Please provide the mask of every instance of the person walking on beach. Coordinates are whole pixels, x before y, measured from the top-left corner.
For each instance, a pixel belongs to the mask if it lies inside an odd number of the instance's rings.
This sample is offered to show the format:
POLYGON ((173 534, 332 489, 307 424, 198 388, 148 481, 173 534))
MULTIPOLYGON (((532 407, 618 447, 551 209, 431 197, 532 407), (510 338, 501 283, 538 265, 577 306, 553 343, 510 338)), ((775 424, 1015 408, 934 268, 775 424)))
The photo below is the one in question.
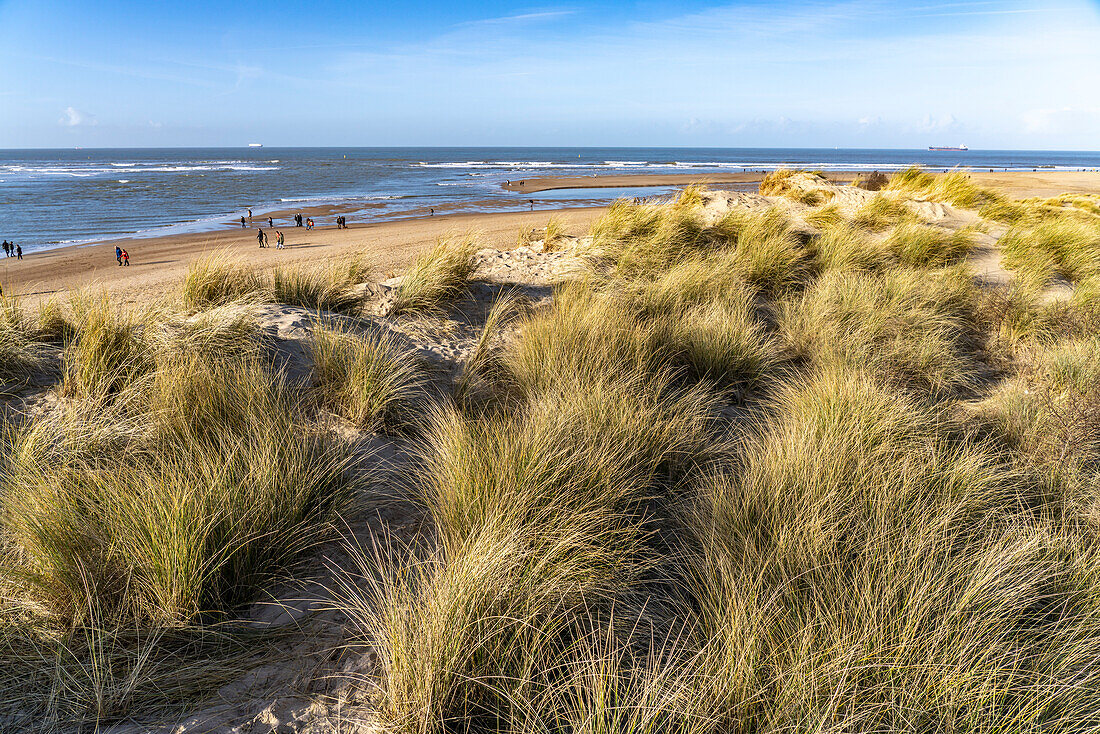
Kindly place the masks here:
POLYGON ((240 219, 242 229, 246 227, 246 221, 244 216, 243 215, 240 219))
POLYGON ((276 231, 276 249, 285 249, 284 244, 284 234, 280 231, 276 231))
POLYGON ((272 217, 269 216, 268 218, 269 228, 273 228, 273 222, 272 217))
POLYGON ((123 250, 118 246, 116 246, 116 259, 119 266, 122 266, 122 256, 123 250))
POLYGON ((23 255, 21 246, 17 245, 15 247, 16 255, 18 260, 22 260, 23 259, 23 255))
POLYGON ((10 246, 7 240, 3 240, 2 245, 5 255, 6 256, 8 256, 10 246))
POLYGON ((307 218, 306 221, 306 226, 307 230, 312 230, 314 227, 314 222, 312 218, 307 218))
POLYGON ((262 229, 258 229, 257 236, 258 243, 260 248, 266 248, 266 236, 264 230, 262 229))
POLYGON ((249 208, 247 211, 248 221, 249 219, 250 223, 253 217, 252 210, 249 208))
POLYGON ((121 253, 122 261, 122 265, 129 266, 129 256, 127 251, 124 248, 121 253))

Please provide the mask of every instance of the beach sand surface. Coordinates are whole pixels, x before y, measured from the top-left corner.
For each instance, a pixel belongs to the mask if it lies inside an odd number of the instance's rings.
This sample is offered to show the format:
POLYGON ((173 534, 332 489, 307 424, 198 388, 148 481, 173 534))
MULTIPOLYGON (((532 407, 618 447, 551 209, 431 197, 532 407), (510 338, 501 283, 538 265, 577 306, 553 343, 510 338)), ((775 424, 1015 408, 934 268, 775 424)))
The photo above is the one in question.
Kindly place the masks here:
POLYGON ((568 234, 583 234, 604 209, 600 207, 512 213, 460 214, 353 225, 346 229, 327 226, 311 230, 291 226, 275 227, 285 235, 286 250, 275 250, 274 230, 263 227, 269 235, 268 249, 258 248, 256 227, 151 238, 128 239, 28 253, 23 261, 0 256, 0 283, 6 293, 31 303, 52 297, 63 297, 71 289, 105 289, 120 303, 148 302, 176 295, 191 261, 217 252, 257 268, 311 263, 326 264, 360 254, 383 275, 404 269, 417 255, 433 246, 440 237, 476 232, 485 246, 506 249, 516 245, 518 230, 523 227, 544 227, 551 215, 561 220, 568 234), (131 266, 119 267, 114 256, 116 243, 129 252, 131 266))
MULTIPOLYGON (((692 184, 703 184, 714 187, 724 184, 751 184, 760 182, 766 173, 745 172, 728 174, 622 174, 576 177, 555 177, 549 176, 527 179, 508 183, 502 187, 508 190, 533 193, 541 191, 576 188, 682 186, 692 184)), ((1100 172, 1043 171, 1029 172, 1006 172, 968 171, 976 182, 1017 198, 1025 198, 1037 196, 1049 197, 1064 193, 1100 194, 1100 172)), ((851 172, 825 172, 828 178, 835 183, 849 183, 854 177, 851 172)))

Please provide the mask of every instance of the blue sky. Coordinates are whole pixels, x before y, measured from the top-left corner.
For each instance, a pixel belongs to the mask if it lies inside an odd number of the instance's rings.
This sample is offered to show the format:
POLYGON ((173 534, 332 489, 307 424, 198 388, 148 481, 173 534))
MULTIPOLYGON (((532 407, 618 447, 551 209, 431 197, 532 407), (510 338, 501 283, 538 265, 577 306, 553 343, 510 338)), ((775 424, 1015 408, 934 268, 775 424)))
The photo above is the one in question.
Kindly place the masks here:
POLYGON ((268 145, 588 145, 904 147, 962 143, 983 148, 1100 149, 1100 1, 1069 0, 1052 2, 822 1, 786 3, 748 2, 464 2, 220 2, 0 0, 0 147, 239 145, 257 140, 268 145))

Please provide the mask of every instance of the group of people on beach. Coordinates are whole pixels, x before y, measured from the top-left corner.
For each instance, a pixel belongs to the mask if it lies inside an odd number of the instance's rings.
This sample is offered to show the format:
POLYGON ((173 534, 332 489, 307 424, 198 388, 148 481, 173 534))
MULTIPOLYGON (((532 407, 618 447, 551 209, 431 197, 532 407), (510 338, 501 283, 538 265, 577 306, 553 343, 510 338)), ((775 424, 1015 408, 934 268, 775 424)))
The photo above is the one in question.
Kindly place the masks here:
POLYGON ((336 218, 337 229, 347 229, 346 216, 341 215, 336 218))
POLYGON ((129 256, 127 251, 119 246, 116 246, 116 259, 119 266, 129 266, 129 256))
POLYGON ((23 260, 23 252, 21 246, 13 242, 8 242, 7 240, 3 240, 2 246, 6 257, 15 257, 19 260, 23 260))
MULTIPOLYGON (((262 228, 258 230, 257 237, 259 248, 268 248, 268 235, 262 228)), ((276 245, 276 249, 285 249, 285 239, 283 233, 280 231, 275 231, 276 245)))

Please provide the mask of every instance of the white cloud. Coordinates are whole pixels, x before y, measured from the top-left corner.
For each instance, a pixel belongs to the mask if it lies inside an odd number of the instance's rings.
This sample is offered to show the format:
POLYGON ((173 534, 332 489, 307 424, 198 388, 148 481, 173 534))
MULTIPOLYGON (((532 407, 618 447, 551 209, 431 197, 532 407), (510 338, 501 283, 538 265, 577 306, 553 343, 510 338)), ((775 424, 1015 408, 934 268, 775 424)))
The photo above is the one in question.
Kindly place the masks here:
POLYGON ((1056 134, 1078 129, 1095 129, 1100 120, 1100 110, 1069 106, 1054 108, 1041 108, 1026 110, 1020 116, 1025 130, 1030 133, 1049 134, 1056 134))
POLYGON ((947 131, 959 127, 958 121, 953 114, 945 114, 937 116, 930 114, 925 114, 916 128, 922 132, 936 132, 947 131))
POLYGON ((86 126, 92 126, 97 124, 95 116, 81 111, 71 106, 69 106, 62 111, 62 115, 59 120, 59 124, 69 127, 86 126))

